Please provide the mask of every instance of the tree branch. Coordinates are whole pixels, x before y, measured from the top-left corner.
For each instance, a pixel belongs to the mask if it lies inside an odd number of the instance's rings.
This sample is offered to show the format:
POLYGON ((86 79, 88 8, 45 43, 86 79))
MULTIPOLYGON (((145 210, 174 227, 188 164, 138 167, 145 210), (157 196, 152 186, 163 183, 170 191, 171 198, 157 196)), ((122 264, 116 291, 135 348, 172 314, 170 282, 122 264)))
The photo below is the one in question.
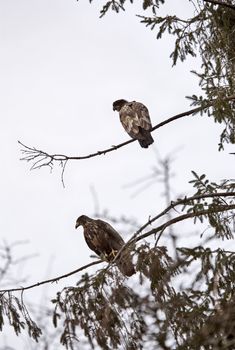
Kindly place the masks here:
MULTIPOLYGON (((227 205, 221 206, 217 208, 204 210, 199 211, 195 213, 190 213, 184 214, 174 218, 159 226, 139 236, 135 239, 135 242, 154 234, 160 232, 160 236, 166 228, 176 223, 184 220, 190 218, 206 215, 213 213, 223 212, 229 210, 235 209, 235 204, 231 205, 227 205)), ((158 241, 160 237, 158 237, 157 243, 158 241)))
MULTIPOLYGON (((214 193, 197 195, 189 197, 186 197, 182 199, 180 199, 175 202, 171 202, 171 203, 169 206, 156 216, 151 219, 138 230, 135 234, 136 236, 141 232, 149 225, 150 225, 155 221, 164 215, 170 210, 174 208, 179 205, 186 204, 190 202, 195 200, 207 198, 222 197, 230 197, 235 196, 235 192, 217 192, 219 193, 214 193)), ((133 235, 132 240, 134 237, 133 235)))
MULTIPOLYGON (((109 269, 111 265, 113 265, 119 257, 124 249, 125 249, 132 244, 134 244, 138 241, 156 233, 160 232, 160 233, 157 239, 156 244, 157 244, 161 236, 166 228, 174 224, 187 219, 204 215, 208 215, 208 214, 221 212, 229 210, 235 209, 235 204, 233 205, 227 205, 221 206, 218 208, 210 209, 206 210, 202 210, 195 213, 195 212, 184 214, 169 220, 163 224, 137 237, 138 233, 142 230, 147 226, 149 225, 149 222, 144 225, 126 242, 118 252, 113 260, 108 265, 105 270, 109 269)), ((170 206, 167 208, 161 213, 154 218, 153 218, 151 222, 152 222, 167 212, 168 208, 172 208, 170 206)), ((191 198, 198 199, 199 197, 204 198, 211 197, 209 196, 214 197, 214 196, 215 195, 212 194, 208 195, 203 195, 191 197, 191 198)), ((183 200, 178 201, 183 203, 183 200)), ((179 204, 181 203, 176 203, 179 204)))
POLYGON ((70 276, 88 268, 94 265, 95 265, 99 264, 103 262, 102 260, 97 260, 93 262, 83 266, 73 271, 63 275, 50 279, 46 280, 30 285, 26 287, 14 288, 10 289, 0 290, 0 293, 11 292, 19 291, 23 292, 23 291, 37 287, 41 285, 49 283, 56 282, 60 280, 70 276))
MULTIPOLYGON (((88 155, 80 156, 69 156, 61 154, 50 154, 44 151, 37 149, 34 147, 30 147, 25 145, 19 141, 17 142, 24 148, 20 150, 24 156, 20 159, 29 162, 33 161, 33 165, 31 166, 31 170, 40 168, 44 166, 48 166, 52 169, 55 162, 59 162, 63 169, 63 171, 66 165, 69 160, 82 160, 92 158, 97 156, 104 155, 107 153, 114 151, 133 142, 138 141, 135 139, 131 139, 127 141, 103 150, 92 153, 88 155)), ((155 131, 155 130, 183 117, 189 116, 195 114, 208 108, 214 105, 216 101, 212 101, 203 106, 192 109, 182 113, 178 114, 167 119, 154 126, 151 131, 155 131)), ((223 100, 226 101, 235 100, 235 94, 234 96, 229 96, 223 100)), ((63 181, 63 172, 62 173, 62 183, 63 181)))
POLYGON ((221 2, 223 1, 215 0, 205 0, 203 1, 208 2, 212 4, 221 6, 229 8, 235 10, 235 6, 227 3, 221 2))
MULTIPOLYGON (((161 225, 139 236, 137 235, 141 232, 149 225, 165 214, 171 209, 178 205, 186 203, 190 201, 205 198, 209 198, 223 196, 234 196, 235 192, 222 192, 220 193, 215 193, 198 195, 178 200, 178 201, 169 205, 166 209, 142 226, 125 244, 119 251, 111 263, 107 267, 107 269, 116 261, 124 249, 128 246, 136 242, 153 234, 160 232, 158 239, 159 240, 160 236, 166 228, 176 223, 184 220, 190 218, 209 214, 215 212, 221 212, 232 209, 235 209, 235 205, 225 205, 218 208, 198 211, 199 212, 184 214, 172 219, 161 225)), ((68 277, 76 273, 103 262, 105 262, 101 260, 97 260, 73 271, 63 275, 50 279, 46 280, 24 287, 15 288, 0 290, 0 293, 20 291, 22 292, 26 290, 30 289, 49 283, 56 282, 60 280, 68 277)))
MULTIPOLYGON (((139 234, 148 226, 158 219, 163 216, 170 210, 174 208, 179 205, 185 204, 195 200, 206 198, 223 197, 230 197, 235 196, 235 192, 222 192, 218 193, 214 193, 197 195, 180 199, 175 202, 171 202, 171 204, 165 209, 160 213, 151 219, 137 230, 132 236, 118 252, 112 262, 113 263, 116 261, 124 249, 126 249, 129 245, 133 244, 143 238, 145 238, 145 234, 139 236, 141 238, 137 238, 139 234)), ((161 225, 159 230, 162 230, 162 227, 173 220, 178 219, 176 218, 175 218, 171 220, 162 225, 161 225)), ((185 218, 188 218, 193 216, 189 216, 185 218)), ((164 229, 169 226, 168 224, 164 229)), ((174 222, 170 224, 171 226, 174 222)), ((192 214, 196 214, 194 213, 189 213, 192 214)), ((183 215, 187 215, 189 214, 185 214, 183 215)), ((199 214, 199 216, 201 215, 203 214, 199 214)), ((152 233, 148 234, 151 235, 152 233)))

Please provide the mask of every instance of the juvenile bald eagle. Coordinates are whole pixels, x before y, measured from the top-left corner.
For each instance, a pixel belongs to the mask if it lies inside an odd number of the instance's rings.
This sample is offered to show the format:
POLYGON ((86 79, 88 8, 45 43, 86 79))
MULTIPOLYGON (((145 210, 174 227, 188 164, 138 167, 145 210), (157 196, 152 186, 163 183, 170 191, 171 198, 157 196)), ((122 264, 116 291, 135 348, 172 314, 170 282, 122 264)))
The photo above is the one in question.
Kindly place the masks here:
POLYGON ((150 133, 150 131, 152 128, 151 122, 148 110, 146 106, 139 102, 134 101, 130 102, 123 99, 119 99, 113 103, 113 110, 119 111, 120 120, 123 126, 126 131, 133 139, 137 139, 141 147, 146 148, 154 142, 154 141, 150 133))
MULTIPOLYGON (((75 228, 78 228, 80 225, 83 226, 84 232, 84 236, 87 244, 89 248, 102 258, 106 260, 111 262, 114 258, 117 253, 125 243, 120 235, 111 225, 104 221, 97 219, 97 220, 89 218, 88 216, 83 215, 77 218, 75 228)), ((116 262, 117 266, 122 273, 127 276, 132 276, 135 272, 135 270, 129 252, 125 249, 118 258, 116 262)))

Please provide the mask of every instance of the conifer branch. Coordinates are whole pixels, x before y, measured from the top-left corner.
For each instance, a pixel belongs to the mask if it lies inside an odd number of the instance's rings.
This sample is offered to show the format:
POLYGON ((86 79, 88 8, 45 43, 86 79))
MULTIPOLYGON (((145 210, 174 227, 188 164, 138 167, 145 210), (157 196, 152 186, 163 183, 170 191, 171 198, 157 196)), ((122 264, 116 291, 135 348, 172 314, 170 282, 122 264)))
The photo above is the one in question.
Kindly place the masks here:
POLYGON ((226 205, 211 209, 203 210, 199 211, 195 213, 194 212, 181 215, 172 219, 157 227, 139 236, 135 239, 135 243, 136 242, 149 236, 157 233, 160 232, 160 234, 157 240, 157 242, 165 229, 170 226, 181 221, 191 218, 208 215, 209 214, 222 212, 235 209, 235 204, 231 204, 233 205, 226 205))
MULTIPOLYGON (((122 252, 124 250, 129 246, 133 244, 141 239, 158 232, 175 223, 174 220, 178 218, 180 218, 178 217, 166 222, 166 223, 162 225, 155 229, 153 229, 158 231, 152 233, 151 234, 152 230, 144 234, 139 236, 140 233, 147 227, 160 218, 166 214, 172 209, 179 205, 183 205, 191 202, 195 200, 203 199, 207 198, 224 197, 230 197, 234 196, 235 198, 235 192, 219 192, 217 193, 203 194, 191 196, 192 197, 186 197, 182 199, 178 199, 177 201, 173 202, 166 208, 160 213, 151 219, 138 229, 132 236, 119 251, 112 262, 112 263, 116 261, 122 252), (165 228, 164 225, 168 225, 165 228)), ((188 218, 193 217, 191 214, 195 214, 196 213, 190 213, 191 217, 186 214, 179 217, 184 217, 178 221, 181 221, 188 218), (186 215, 186 216, 185 218, 184 215, 186 215)), ((204 214, 198 214, 200 212, 197 212, 195 216, 199 216, 204 214)), ((211 209, 209 209, 208 212, 210 211, 211 213, 211 209)))
POLYGON ((208 2, 212 4, 225 7, 229 8, 233 10, 235 10, 235 6, 231 4, 226 3, 222 1, 214 0, 205 0, 203 1, 208 2))

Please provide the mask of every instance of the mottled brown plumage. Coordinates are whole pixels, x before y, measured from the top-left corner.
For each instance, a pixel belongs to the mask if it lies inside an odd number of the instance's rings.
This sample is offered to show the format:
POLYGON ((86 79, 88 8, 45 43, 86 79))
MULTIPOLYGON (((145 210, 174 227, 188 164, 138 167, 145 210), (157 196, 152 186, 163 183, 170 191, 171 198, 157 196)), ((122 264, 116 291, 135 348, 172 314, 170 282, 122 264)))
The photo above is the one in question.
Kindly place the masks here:
POLYGON ((137 139, 141 146, 141 147, 146 148, 154 142, 150 132, 152 128, 151 122, 148 110, 146 106, 139 102, 134 101, 130 102, 123 99, 119 99, 113 103, 113 111, 117 110, 119 113, 120 120, 123 126, 126 131, 132 138, 137 139))
MULTIPOLYGON (((122 247, 125 243, 120 235, 111 225, 104 221, 97 219, 98 220, 92 219, 85 215, 81 215, 76 222, 75 228, 78 228, 80 225, 83 226, 84 232, 84 236, 87 244, 89 248, 102 258, 108 261, 112 261, 118 252, 122 247)), ((129 252, 125 249, 117 259, 116 263, 119 269, 124 275, 129 276, 134 275, 135 271, 129 252)))

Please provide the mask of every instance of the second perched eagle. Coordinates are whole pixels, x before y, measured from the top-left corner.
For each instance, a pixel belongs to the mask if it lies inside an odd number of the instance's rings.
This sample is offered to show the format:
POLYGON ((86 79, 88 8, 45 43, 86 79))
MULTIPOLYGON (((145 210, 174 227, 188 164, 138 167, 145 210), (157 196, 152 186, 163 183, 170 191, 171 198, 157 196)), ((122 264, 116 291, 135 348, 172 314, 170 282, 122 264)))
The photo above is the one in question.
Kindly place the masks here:
POLYGON ((152 128, 151 122, 149 114, 147 107, 143 104, 135 101, 129 102, 123 99, 119 99, 113 103, 113 110, 119 111, 120 120, 123 126, 126 131, 132 138, 137 139, 141 147, 146 148, 154 142, 150 132, 152 128))
MULTIPOLYGON (((99 219, 92 219, 85 215, 81 215, 76 221, 75 229, 76 227, 77 229, 80 225, 83 226, 84 232, 84 236, 87 244, 89 248, 102 258, 106 260, 111 262, 115 257, 117 253, 122 247, 125 243, 120 235, 111 225, 106 222, 99 219)), ((123 251, 117 259, 116 263, 119 269, 124 275, 128 276, 132 276, 135 272, 130 253, 126 248, 123 251)))

